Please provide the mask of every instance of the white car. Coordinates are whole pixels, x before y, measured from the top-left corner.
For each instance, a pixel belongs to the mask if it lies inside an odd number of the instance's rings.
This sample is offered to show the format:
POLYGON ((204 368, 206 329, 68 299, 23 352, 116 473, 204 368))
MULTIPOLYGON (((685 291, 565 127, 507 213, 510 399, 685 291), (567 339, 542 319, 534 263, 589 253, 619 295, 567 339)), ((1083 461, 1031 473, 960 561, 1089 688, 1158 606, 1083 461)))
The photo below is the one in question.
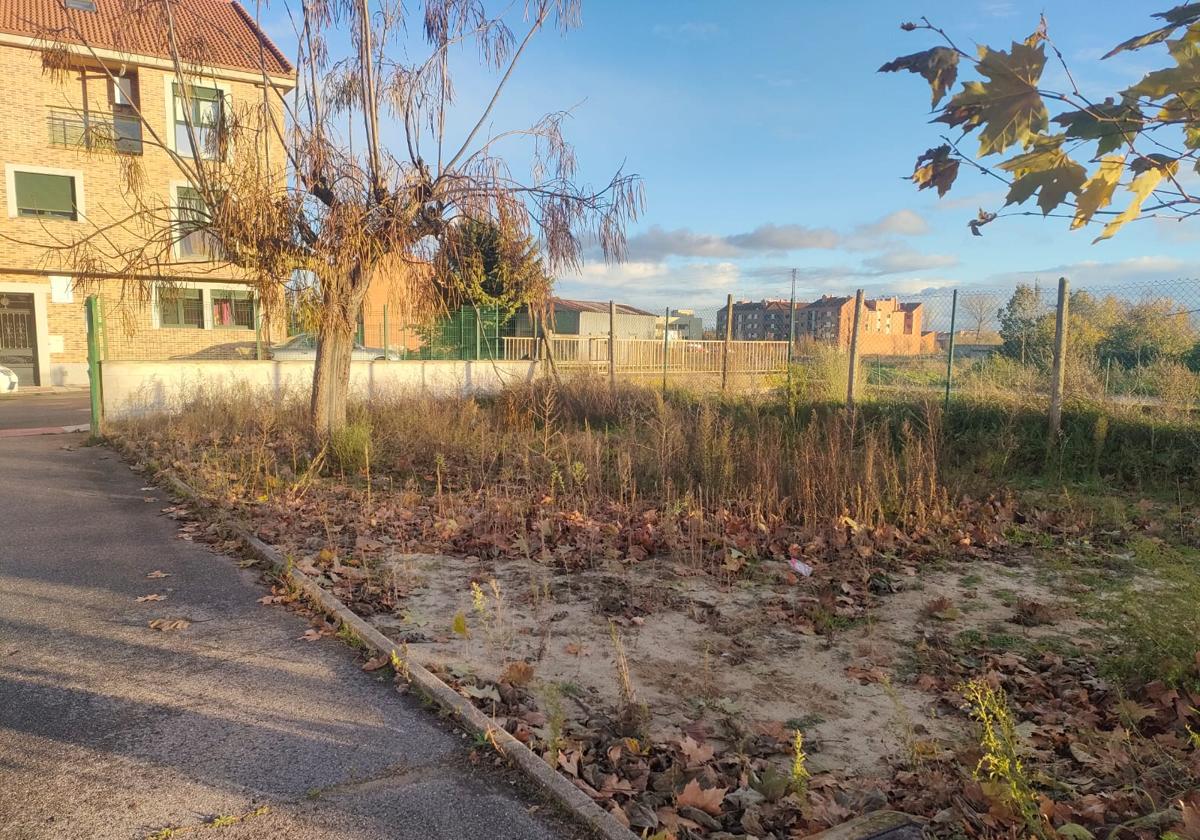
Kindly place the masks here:
MULTIPOLYGON (((310 361, 316 359, 316 335, 309 333, 301 333, 294 336, 285 342, 272 348, 271 353, 273 359, 281 361, 310 361)), ((397 351, 391 350, 386 355, 382 348, 366 347, 356 341, 352 351, 352 361, 400 360, 401 356, 397 351)))
POLYGON ((18 388, 18 379, 16 373, 7 367, 0 366, 0 394, 9 393, 15 393, 18 388))

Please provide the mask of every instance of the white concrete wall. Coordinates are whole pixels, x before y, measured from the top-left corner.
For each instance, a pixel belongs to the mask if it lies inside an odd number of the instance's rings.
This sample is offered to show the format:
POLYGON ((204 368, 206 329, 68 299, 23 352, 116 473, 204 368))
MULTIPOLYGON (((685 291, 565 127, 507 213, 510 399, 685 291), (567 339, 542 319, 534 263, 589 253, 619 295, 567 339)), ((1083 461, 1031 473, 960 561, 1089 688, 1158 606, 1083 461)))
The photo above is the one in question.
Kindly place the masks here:
MULTIPOLYGON (((200 361, 106 361, 101 364, 105 417, 111 419, 177 409, 188 394, 202 387, 250 387, 276 399, 285 393, 307 396, 311 386, 313 362, 297 362, 239 360, 200 361)), ((537 363, 529 361, 428 361, 352 362, 350 392, 358 398, 376 398, 415 392, 451 395, 495 392, 509 385, 532 381, 537 374, 537 363)))

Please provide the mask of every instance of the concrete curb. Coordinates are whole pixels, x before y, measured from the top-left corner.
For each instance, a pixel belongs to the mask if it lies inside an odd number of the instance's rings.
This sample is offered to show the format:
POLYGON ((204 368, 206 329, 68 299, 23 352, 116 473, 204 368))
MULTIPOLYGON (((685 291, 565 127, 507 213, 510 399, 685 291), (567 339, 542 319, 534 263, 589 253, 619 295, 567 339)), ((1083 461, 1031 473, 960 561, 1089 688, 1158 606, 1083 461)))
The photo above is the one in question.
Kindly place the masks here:
MULTIPOLYGON (((230 530, 258 559, 267 564, 276 575, 289 581, 323 611, 351 629, 373 652, 401 661, 408 682, 444 712, 452 716, 470 734, 487 739, 507 762, 519 771, 540 790, 604 840, 638 840, 637 836, 529 749, 447 684, 421 665, 405 658, 393 642, 350 609, 315 580, 292 566, 277 549, 256 537, 240 522, 226 518, 220 524, 230 530)), ((176 495, 211 510, 213 506, 167 467, 150 461, 156 478, 166 483, 176 495)), ((110 436, 108 441, 127 458, 140 456, 123 439, 110 436)))

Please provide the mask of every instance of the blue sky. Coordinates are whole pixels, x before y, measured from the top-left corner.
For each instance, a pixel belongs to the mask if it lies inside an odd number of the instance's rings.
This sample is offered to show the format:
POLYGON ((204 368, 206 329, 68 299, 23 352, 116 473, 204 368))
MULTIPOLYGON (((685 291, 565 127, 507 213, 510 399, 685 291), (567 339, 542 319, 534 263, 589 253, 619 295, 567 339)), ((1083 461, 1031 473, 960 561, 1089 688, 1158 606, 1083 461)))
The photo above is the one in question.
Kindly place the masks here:
MULTIPOLYGON (((1149 13, 1173 4, 1098 3, 1081 0, 985 0, 833 3, 792 0, 584 0, 583 27, 564 36, 550 30, 539 36, 514 77, 488 128, 494 132, 528 125, 549 110, 573 109, 566 133, 575 146, 583 182, 602 185, 620 165, 644 178, 647 202, 643 217, 629 230, 628 260, 611 266, 592 256, 579 273, 559 275, 558 291, 565 296, 618 300, 650 308, 717 305, 727 293, 746 298, 787 295, 790 268, 798 269, 802 299, 864 287, 871 293, 911 294, 948 286, 1009 287, 1018 280, 1068 275, 1076 286, 1141 285, 1200 276, 1195 250, 1199 223, 1139 221, 1108 242, 1091 245, 1095 230, 1068 231, 1066 219, 1003 219, 973 238, 966 224, 979 207, 998 209, 1004 186, 964 170, 954 190, 943 200, 904 181, 918 153, 941 142, 928 119, 929 87, 915 74, 877 74, 880 63, 936 44, 930 33, 902 33, 898 23, 925 14, 969 50, 978 41, 1001 47, 1032 32, 1044 10, 1053 36, 1085 93, 1102 97, 1132 83, 1167 59, 1161 46, 1099 62, 1110 46, 1153 27, 1149 13)), ((458 127, 491 90, 492 78, 467 55, 457 56, 458 127)), ((1043 86, 1061 84, 1061 71, 1048 70, 1043 86)), ((269 28, 281 43, 291 40, 278 22, 269 28)))

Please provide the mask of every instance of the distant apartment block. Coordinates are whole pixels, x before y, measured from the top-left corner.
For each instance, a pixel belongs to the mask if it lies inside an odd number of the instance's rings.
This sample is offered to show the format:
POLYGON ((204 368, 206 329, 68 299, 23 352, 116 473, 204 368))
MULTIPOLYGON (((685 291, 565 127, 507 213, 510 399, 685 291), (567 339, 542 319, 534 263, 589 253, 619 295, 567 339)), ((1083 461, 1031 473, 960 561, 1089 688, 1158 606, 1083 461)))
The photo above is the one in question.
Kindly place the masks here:
MULTIPOLYGON (((865 300, 859 334, 859 352, 864 355, 917 355, 936 352, 936 333, 923 331, 924 304, 919 302, 902 302, 893 297, 865 300)), ((827 295, 805 306, 799 314, 797 325, 797 339, 807 338, 836 345, 841 349, 849 349, 853 326, 855 297, 827 295)))
POLYGON ((690 341, 698 341, 704 339, 703 319, 691 309, 672 309, 666 324, 672 338, 690 341))
MULTIPOLYGON (((924 304, 917 302, 902 302, 893 297, 865 300, 858 344, 863 355, 916 355, 935 352, 937 347, 936 333, 923 331, 924 304)), ((835 345, 843 350, 849 348, 854 316, 854 297, 827 295, 811 303, 795 303, 795 337, 797 341, 807 339, 835 345)), ((755 302, 737 302, 733 304, 732 338, 736 340, 759 341, 788 341, 790 320, 789 302, 781 300, 764 300, 755 302)), ((727 313, 725 308, 718 310, 716 332, 718 337, 725 336, 727 313)))
MULTIPOLYGON (((733 307, 733 319, 732 340, 759 341, 763 340, 788 341, 790 320, 789 311, 789 302, 784 300, 764 300, 753 302, 734 302, 733 307)), ((718 310, 716 322, 716 333, 718 338, 724 338, 726 333, 727 313, 726 308, 718 310)), ((799 328, 799 313, 803 310, 805 303, 797 301, 795 305, 797 316, 797 331, 799 328)))

